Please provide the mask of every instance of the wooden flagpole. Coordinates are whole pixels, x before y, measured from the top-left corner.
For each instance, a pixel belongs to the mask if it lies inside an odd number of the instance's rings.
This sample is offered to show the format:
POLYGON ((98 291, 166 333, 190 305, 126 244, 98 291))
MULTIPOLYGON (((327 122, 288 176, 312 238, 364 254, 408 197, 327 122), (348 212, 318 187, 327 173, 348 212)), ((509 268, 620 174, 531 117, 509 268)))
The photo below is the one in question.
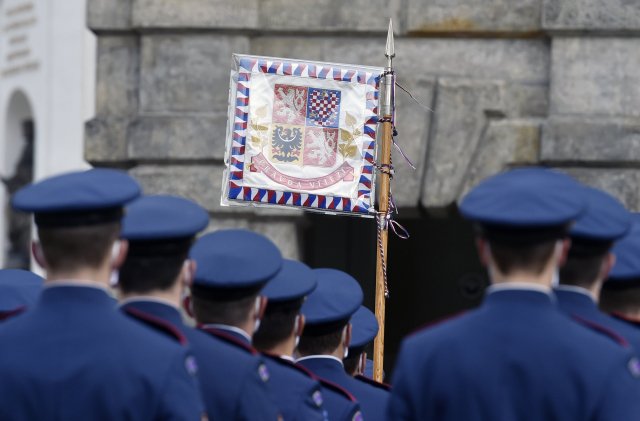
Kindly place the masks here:
POLYGON ((378 227, 375 304, 375 314, 379 324, 379 331, 374 343, 374 365, 373 376, 375 381, 382 381, 383 375, 384 349, 385 319, 385 308, 387 295, 386 284, 386 272, 388 229, 385 216, 389 210, 391 154, 393 139, 394 96, 393 96, 395 80, 392 65, 392 60, 395 55, 392 22, 390 18, 385 53, 387 60, 384 77, 384 90, 381 97, 382 133, 380 154, 379 158, 380 172, 378 203, 379 211, 377 219, 378 227))

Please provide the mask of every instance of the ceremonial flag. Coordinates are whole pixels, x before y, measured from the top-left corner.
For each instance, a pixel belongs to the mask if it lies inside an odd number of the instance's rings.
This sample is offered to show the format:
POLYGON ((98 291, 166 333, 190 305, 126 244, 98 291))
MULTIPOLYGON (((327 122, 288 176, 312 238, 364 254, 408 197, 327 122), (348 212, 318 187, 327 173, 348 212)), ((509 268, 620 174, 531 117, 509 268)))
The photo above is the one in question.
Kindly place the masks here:
POLYGON ((225 159, 226 169, 223 184, 222 205, 288 206, 327 212, 341 212, 364 216, 374 216, 374 179, 380 79, 384 68, 358 66, 234 54, 234 68, 231 73, 228 126, 225 159))

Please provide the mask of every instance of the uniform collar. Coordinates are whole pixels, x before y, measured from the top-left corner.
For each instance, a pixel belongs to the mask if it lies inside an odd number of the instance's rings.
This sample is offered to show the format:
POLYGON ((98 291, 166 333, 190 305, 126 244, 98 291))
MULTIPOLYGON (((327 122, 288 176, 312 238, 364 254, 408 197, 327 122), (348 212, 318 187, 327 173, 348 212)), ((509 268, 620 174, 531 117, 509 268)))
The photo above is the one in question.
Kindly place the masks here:
POLYGON ((567 296, 576 295, 581 297, 583 296, 589 299, 592 303, 597 305, 597 301, 593 295, 590 291, 584 288, 576 286, 570 285, 558 285, 554 290, 556 296, 567 296))
POLYGON ((151 297, 132 297, 124 300, 120 304, 120 308, 125 311, 129 308, 133 308, 142 312, 162 319, 169 322, 175 326, 184 325, 182 316, 178 308, 168 301, 151 297))
POLYGON ((46 281, 42 288, 46 289, 64 287, 91 288, 101 290, 111 296, 115 295, 108 287, 103 284, 99 282, 88 280, 79 280, 69 279, 67 280, 46 281))
POLYGON ((88 285, 77 282, 57 282, 46 285, 41 294, 39 303, 41 307, 54 306, 64 304, 64 307, 71 310, 78 309, 90 312, 95 308, 101 306, 108 307, 115 310, 117 302, 106 287, 99 285, 88 285))
POLYGON ((552 307, 555 303, 555 297, 552 293, 550 288, 546 288, 538 285, 521 283, 509 283, 502 285, 493 285, 488 288, 484 299, 483 306, 512 306, 519 307, 523 306, 544 307, 552 307))
POLYGON ((334 356, 328 355, 310 355, 312 356, 307 356, 296 359, 296 363, 300 363, 301 362, 315 360, 313 361, 322 360, 333 360, 338 363, 338 364, 344 368, 344 366, 343 361, 338 358, 334 356))
POLYGON ((252 341, 250 336, 243 330, 237 327, 223 324, 205 324, 200 327, 205 329, 209 328, 212 329, 216 329, 221 330, 227 332, 250 345, 252 341))
POLYGON ((513 282, 506 282, 497 284, 493 284, 488 287, 487 293, 492 293, 492 292, 513 290, 520 291, 535 291, 544 293, 550 295, 552 292, 552 288, 542 285, 524 282, 519 282, 515 281, 513 282))

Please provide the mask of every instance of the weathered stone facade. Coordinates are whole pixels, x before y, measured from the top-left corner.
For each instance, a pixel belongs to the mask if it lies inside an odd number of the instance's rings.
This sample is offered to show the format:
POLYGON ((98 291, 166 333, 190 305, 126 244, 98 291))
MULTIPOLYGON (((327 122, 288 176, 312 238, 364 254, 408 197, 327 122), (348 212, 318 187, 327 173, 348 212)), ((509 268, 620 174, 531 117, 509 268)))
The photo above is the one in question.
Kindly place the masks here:
POLYGON ((213 213, 212 227, 245 226, 267 233, 283 247, 287 256, 299 256, 297 228, 304 219, 301 212, 227 208, 219 206, 230 64, 233 52, 384 66, 383 55, 388 17, 393 17, 396 30, 396 61, 399 81, 434 112, 427 112, 398 90, 398 141, 417 167, 415 173, 396 155, 395 197, 400 208, 447 208, 480 179, 511 165, 539 163, 565 168, 584 181, 610 190, 634 210, 640 209, 638 189, 640 152, 640 9, 636 0, 419 0, 315 0, 88 0, 88 26, 98 34, 97 115, 86 127, 86 158, 94 164, 129 167, 150 192, 174 192, 196 199, 213 213))

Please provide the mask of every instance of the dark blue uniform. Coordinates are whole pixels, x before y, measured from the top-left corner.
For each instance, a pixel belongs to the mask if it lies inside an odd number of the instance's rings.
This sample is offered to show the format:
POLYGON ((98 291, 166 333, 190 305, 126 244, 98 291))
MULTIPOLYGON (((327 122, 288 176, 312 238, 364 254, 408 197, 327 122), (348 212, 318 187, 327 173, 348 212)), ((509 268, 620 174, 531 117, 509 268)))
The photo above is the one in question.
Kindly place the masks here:
POLYGON ((0 269, 0 322, 16 316, 24 312, 36 302, 40 294, 44 280, 39 276, 29 271, 17 269, 0 269))
POLYGON ((604 313, 600 311, 592 297, 588 295, 587 291, 581 292, 573 287, 560 286, 555 290, 558 306, 561 310, 574 320, 585 325, 595 331, 599 331, 615 340, 623 346, 631 346, 637 356, 640 351, 640 330, 634 328, 628 324, 604 313))
POLYGON ((141 326, 116 310, 116 302, 102 289, 84 286, 59 286, 45 288, 37 305, 29 312, 0 326, 0 341, 4 344, 0 349, 0 419, 13 421, 32 420, 200 420, 203 409, 194 375, 185 349, 170 339, 141 326))
POLYGON ((504 289, 488 293, 482 306, 457 318, 420 332, 406 339, 403 343, 394 374, 393 389, 389 407, 389 420, 492 420, 536 420, 625 420, 640 419, 640 385, 637 362, 630 352, 611 341, 571 321, 555 308, 552 295, 536 290, 504 289))
POLYGON ((327 380, 336 384, 349 391, 356 398, 360 405, 365 420, 386 420, 386 415, 387 403, 389 399, 389 393, 385 390, 356 379, 346 373, 342 364, 338 359, 327 356, 312 356, 305 357, 297 361, 298 364, 306 368, 322 379, 327 380))
POLYGON ((123 304, 122 309, 133 317, 139 318, 143 315, 151 316, 169 323, 180 331, 185 337, 197 362, 202 395, 210 420, 277 420, 278 410, 272 401, 267 386, 269 375, 262 359, 197 329, 184 325, 178 309, 156 301, 140 299, 142 300, 130 300, 123 304))

